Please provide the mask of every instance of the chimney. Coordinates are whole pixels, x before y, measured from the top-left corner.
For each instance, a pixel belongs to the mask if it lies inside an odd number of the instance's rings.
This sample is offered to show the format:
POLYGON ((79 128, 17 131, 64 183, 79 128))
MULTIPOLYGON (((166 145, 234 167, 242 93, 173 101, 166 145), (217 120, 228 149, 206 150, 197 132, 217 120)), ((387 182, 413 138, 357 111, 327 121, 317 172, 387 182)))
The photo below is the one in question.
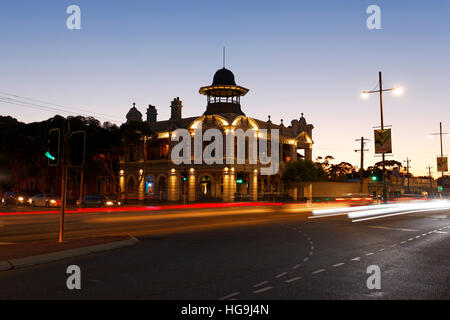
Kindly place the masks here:
POLYGON ((170 120, 177 120, 182 118, 182 102, 178 97, 171 101, 171 116, 170 120))
POLYGON ((148 105, 147 112, 146 111, 147 117, 147 122, 150 123, 156 123, 157 121, 157 111, 156 107, 152 105, 148 105))

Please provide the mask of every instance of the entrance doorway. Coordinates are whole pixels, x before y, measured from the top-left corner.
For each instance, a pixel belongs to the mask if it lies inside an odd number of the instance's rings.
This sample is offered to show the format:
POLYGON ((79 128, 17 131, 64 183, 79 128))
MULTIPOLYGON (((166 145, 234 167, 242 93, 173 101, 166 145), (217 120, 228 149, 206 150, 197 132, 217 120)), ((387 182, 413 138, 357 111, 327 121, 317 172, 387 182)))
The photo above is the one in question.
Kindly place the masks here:
POLYGON ((211 180, 209 176, 202 176, 200 179, 200 184, 199 182, 200 191, 199 189, 201 199, 207 199, 211 198, 211 180))

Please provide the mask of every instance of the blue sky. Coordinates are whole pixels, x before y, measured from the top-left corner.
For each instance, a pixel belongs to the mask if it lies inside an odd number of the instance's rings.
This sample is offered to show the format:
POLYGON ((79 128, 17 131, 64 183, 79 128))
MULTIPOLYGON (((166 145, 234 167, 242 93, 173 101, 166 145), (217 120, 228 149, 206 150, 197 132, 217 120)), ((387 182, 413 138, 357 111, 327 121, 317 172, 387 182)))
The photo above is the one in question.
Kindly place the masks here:
MULTIPOLYGON (((439 140, 426 137, 428 133, 438 131, 440 120, 450 132, 449 83, 450 60, 449 21, 450 2, 445 0, 423 1, 400 0, 380 1, 347 0, 289 1, 74 1, 29 1, 17 0, 0 2, 0 91, 83 109, 102 114, 104 118, 120 123, 134 101, 143 114, 148 104, 157 106, 160 120, 169 118, 171 99, 179 96, 184 102, 183 116, 201 115, 206 107, 206 98, 198 94, 199 87, 211 83, 214 72, 222 66, 222 46, 227 48, 226 67, 234 72, 237 83, 251 90, 241 101, 243 110, 249 116, 266 120, 269 113, 276 124, 283 118, 285 124, 304 113, 307 121, 313 123, 314 157, 332 155, 339 161, 349 161, 359 166, 359 155, 352 150, 359 147, 355 139, 363 136, 373 139, 373 127, 379 125, 379 110, 378 97, 374 95, 367 100, 360 99, 360 91, 376 86, 380 70, 387 86, 404 85, 405 93, 400 97, 385 94, 385 123, 392 125, 394 160, 412 159, 412 172, 423 176, 429 163, 436 169, 435 157, 439 150, 439 140), (82 30, 66 29, 66 8, 73 3, 81 7, 82 30), (366 26, 366 8, 373 3, 381 7, 381 30, 368 30, 366 26)), ((0 103, 1 114, 14 116, 25 123, 49 118, 54 113, 0 103)), ((365 164, 369 165, 381 159, 373 156, 373 146, 370 142, 365 164)), ((449 153, 450 137, 445 137, 445 153, 449 153)))

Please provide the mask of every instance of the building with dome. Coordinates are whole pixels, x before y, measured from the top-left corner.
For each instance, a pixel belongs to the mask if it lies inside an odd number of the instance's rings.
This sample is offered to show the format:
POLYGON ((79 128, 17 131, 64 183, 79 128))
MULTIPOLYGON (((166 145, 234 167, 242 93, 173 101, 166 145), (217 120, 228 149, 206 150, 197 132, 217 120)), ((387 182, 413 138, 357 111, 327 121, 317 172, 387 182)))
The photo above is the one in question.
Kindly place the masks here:
MULTIPOLYGON (((189 129, 193 140, 195 130, 200 127, 203 131, 212 128, 218 129, 223 134, 224 150, 227 149, 225 136, 237 129, 268 130, 279 129, 279 151, 280 166, 287 162, 296 160, 300 157, 311 160, 312 156, 312 130, 315 126, 308 124, 302 113, 300 118, 292 120, 290 126, 285 126, 282 120, 279 125, 272 122, 269 115, 267 120, 255 119, 243 112, 240 99, 249 92, 247 88, 237 85, 233 72, 223 67, 215 73, 211 85, 200 87, 199 93, 206 96, 207 104, 205 112, 201 115, 193 117, 182 117, 183 104, 179 97, 173 99, 170 104, 171 112, 170 119, 158 121, 156 106, 149 105, 146 112, 146 122, 156 135, 136 145, 124 146, 120 163, 120 185, 123 198, 142 200, 151 199, 192 202, 197 201, 229 201, 253 200, 289 193, 282 185, 279 172, 274 175, 260 175, 261 163, 251 164, 246 159, 245 164, 208 164, 175 165, 170 158, 172 147, 179 142, 171 142, 171 136, 177 128, 189 129)), ((142 114, 134 104, 126 116, 127 121, 142 121, 142 114)))

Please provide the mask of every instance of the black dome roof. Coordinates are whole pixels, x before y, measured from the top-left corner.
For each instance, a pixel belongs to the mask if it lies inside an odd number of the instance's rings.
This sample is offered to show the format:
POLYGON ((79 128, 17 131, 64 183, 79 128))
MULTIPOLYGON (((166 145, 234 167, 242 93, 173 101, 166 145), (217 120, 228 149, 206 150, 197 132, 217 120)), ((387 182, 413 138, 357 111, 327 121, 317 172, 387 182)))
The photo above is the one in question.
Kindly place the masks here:
POLYGON ((229 70, 225 68, 222 68, 217 71, 214 76, 212 85, 236 85, 233 73, 229 70))

